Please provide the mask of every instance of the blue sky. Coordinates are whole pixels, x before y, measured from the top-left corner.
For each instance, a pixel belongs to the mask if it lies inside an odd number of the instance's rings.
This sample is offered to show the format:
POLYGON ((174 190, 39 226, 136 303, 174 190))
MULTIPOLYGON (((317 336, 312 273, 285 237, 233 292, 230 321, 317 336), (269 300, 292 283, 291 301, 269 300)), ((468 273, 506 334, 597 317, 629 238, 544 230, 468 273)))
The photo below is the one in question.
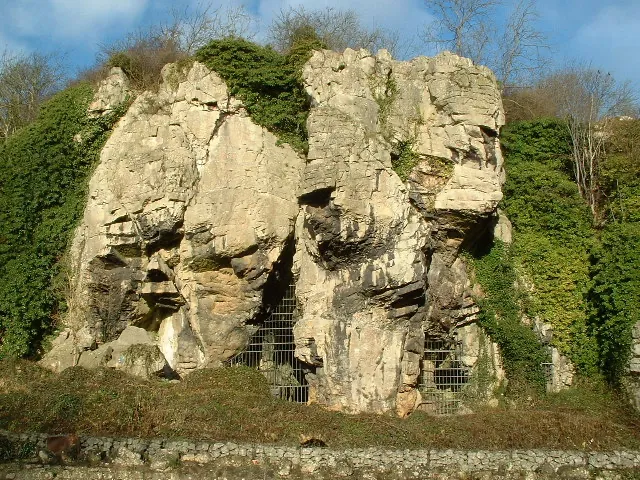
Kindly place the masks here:
MULTIPOLYGON (((93 63, 100 43, 107 43, 121 37, 133 29, 163 20, 172 6, 184 7, 199 4, 198 0, 0 0, 0 50, 18 51, 63 52, 73 74, 75 70, 88 67, 93 63)), ((640 0, 537 0, 539 15, 538 26, 547 36, 553 59, 558 64, 568 61, 585 62, 609 72, 619 81, 631 81, 640 93, 640 0)), ((309 8, 322 8, 326 7, 351 8, 361 13, 362 22, 369 26, 381 26, 397 30, 407 38, 415 35, 431 18, 422 0, 283 0, 212 0, 213 5, 244 5, 262 27, 258 34, 258 40, 264 33, 264 29, 279 10, 290 5, 304 5, 309 8)), ((507 4, 515 0, 504 0, 507 4)))

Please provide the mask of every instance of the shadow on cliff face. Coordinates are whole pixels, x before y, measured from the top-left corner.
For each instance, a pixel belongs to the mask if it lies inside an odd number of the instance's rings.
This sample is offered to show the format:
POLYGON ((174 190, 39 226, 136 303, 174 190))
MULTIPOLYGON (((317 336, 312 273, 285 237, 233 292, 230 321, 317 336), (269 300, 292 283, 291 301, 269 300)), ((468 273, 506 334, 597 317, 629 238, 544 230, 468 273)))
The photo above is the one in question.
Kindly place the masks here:
POLYGON ((324 410, 316 406, 299 405, 275 399, 271 396, 267 380, 257 371, 244 367, 197 371, 181 382, 169 382, 165 380, 140 380, 113 370, 90 371, 77 367, 55 374, 26 361, 0 361, 0 428, 16 432, 33 431, 101 436, 180 437, 192 439, 290 444, 297 445, 309 438, 319 439, 331 447, 385 446, 407 448, 511 449, 515 448, 604 449, 640 448, 640 418, 610 394, 589 386, 537 400, 527 400, 462 416, 436 417, 416 413, 405 419, 380 415, 348 415, 324 410))

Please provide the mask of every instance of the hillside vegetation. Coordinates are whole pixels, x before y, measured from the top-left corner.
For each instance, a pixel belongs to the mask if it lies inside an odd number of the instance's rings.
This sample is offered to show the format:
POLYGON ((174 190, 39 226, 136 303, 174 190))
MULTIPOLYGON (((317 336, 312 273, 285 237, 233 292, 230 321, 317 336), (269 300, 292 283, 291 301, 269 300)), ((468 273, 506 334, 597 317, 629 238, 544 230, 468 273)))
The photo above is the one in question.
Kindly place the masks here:
MULTIPOLYGON (((603 222, 596 222, 576 185, 570 161, 571 146, 566 125, 560 120, 543 119, 507 125, 502 134, 507 176, 502 207, 514 225, 514 243, 510 246, 497 243, 483 245, 471 254, 483 291, 481 325, 501 347, 512 386, 518 383, 542 392, 545 380, 540 365, 549 357, 530 325, 534 318, 554 326, 552 344, 573 361, 582 377, 594 379, 605 377, 614 385, 622 374, 630 351, 630 328, 640 316, 640 170, 638 158, 638 119, 616 124, 609 140, 610 154, 602 165, 603 222)), ((0 357, 36 356, 42 351, 43 339, 54 330, 64 312, 65 266, 64 256, 74 228, 84 208, 87 181, 109 132, 126 107, 105 117, 89 118, 86 112, 94 88, 81 83, 57 94, 43 107, 37 119, 0 145, 0 357)), ((216 40, 199 49, 194 57, 219 73, 233 93, 242 99, 252 118, 303 153, 307 147, 306 121, 309 105, 301 84, 301 68, 314 49, 323 45, 315 35, 302 36, 285 54, 238 38, 216 40)), ((119 58, 126 61, 126 51, 119 58)))
POLYGON ((298 445, 309 438, 319 439, 332 448, 382 446, 401 448, 435 448, 494 449, 539 448, 581 450, 640 449, 639 417, 622 405, 614 395, 601 389, 585 388, 565 392, 522 404, 506 404, 498 408, 481 409, 470 415, 434 417, 418 411, 404 420, 391 415, 362 414, 352 415, 328 411, 317 405, 300 405, 273 398, 266 380, 258 371, 245 367, 198 371, 175 383, 159 379, 141 380, 113 370, 89 371, 77 366, 56 375, 26 361, 0 361, 0 428, 13 431, 72 432, 83 435, 158 437, 298 445))
POLYGON ((109 131, 126 107, 103 117, 91 118, 87 116, 87 108, 93 96, 93 86, 80 83, 57 94, 43 106, 36 120, 13 135, 0 145, 0 358, 7 356, 31 356, 38 353, 44 336, 53 331, 65 309, 64 299, 65 275, 63 258, 75 226, 84 209, 87 194, 86 185, 109 131))
MULTIPOLYGON (((605 224, 596 225, 587 204, 582 198, 572 177, 569 131, 560 120, 545 119, 511 124, 501 132, 507 178, 501 207, 513 224, 514 240, 511 246, 495 243, 491 248, 475 252, 476 276, 486 291, 481 323, 502 347, 507 369, 513 371, 515 362, 527 373, 529 382, 541 382, 532 372, 539 371, 540 356, 534 332, 517 334, 525 328, 518 318, 539 320, 553 326, 552 344, 569 357, 583 377, 598 378, 602 373, 613 385, 619 381, 629 358, 632 326, 640 317, 640 268, 637 189, 639 184, 636 159, 628 144, 625 151, 608 157, 604 166, 616 180, 604 188, 607 196, 605 224)), ((629 120, 628 128, 637 128, 638 120, 629 120)))

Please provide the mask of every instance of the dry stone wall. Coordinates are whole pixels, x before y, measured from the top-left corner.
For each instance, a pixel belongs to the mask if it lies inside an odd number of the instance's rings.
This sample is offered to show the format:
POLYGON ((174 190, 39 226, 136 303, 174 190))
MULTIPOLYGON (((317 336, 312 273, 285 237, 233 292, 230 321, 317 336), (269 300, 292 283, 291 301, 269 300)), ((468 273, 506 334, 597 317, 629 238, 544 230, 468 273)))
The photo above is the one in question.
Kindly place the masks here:
MULTIPOLYGON (((462 368, 471 372, 480 358, 487 358, 494 382, 502 377, 495 344, 473 340, 477 309, 461 249, 478 241, 491 224, 502 194, 503 171, 498 136, 504 117, 495 78, 489 70, 450 53, 400 63, 381 50, 377 55, 348 49, 343 52, 317 51, 304 67, 303 78, 312 105, 308 121, 309 149, 306 159, 251 120, 240 101, 232 96, 218 75, 197 62, 180 72, 176 65, 165 66, 160 92, 139 94, 101 152, 100 164, 90 181, 88 203, 71 250, 73 279, 68 326, 42 363, 57 371, 73 365, 114 367, 136 374, 184 375, 198 368, 219 366, 243 349, 263 322, 283 281, 292 274, 296 284, 295 356, 304 363, 310 401, 348 412, 396 412, 400 415, 431 407, 418 388, 426 334, 470 347, 462 368)), ((97 116, 125 97, 129 87, 119 70, 102 85, 92 109, 97 116)))
POLYGON ((35 434, 13 434, 0 431, 0 479, 83 479, 87 478, 118 479, 204 478, 231 479, 249 478, 330 479, 340 478, 403 479, 489 478, 496 479, 624 479, 640 472, 640 451, 597 452, 538 450, 486 451, 442 450, 438 449, 398 450, 379 448, 346 449, 340 450, 317 447, 299 447, 221 442, 214 443, 156 439, 82 437, 77 439, 77 448, 60 452, 47 448, 57 437, 35 434))

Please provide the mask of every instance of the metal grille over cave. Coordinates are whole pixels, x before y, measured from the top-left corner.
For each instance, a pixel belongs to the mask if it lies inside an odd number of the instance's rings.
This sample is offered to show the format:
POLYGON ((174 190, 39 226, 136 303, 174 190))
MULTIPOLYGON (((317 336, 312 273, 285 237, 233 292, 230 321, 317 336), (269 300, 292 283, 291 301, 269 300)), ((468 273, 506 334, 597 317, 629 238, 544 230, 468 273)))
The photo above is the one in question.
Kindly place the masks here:
POLYGON ((465 386, 469 380, 469 374, 468 370, 461 361, 462 353, 462 345, 458 343, 452 343, 440 338, 427 337, 425 339, 424 355, 418 385, 422 398, 424 408, 434 414, 453 414, 458 412, 462 403, 462 394, 465 386))
POLYGON ((261 372, 267 379, 271 387, 272 394, 277 397, 286 400, 299 403, 306 403, 308 399, 308 385, 305 379, 305 372, 301 362, 294 356, 295 348, 293 330, 296 306, 295 285, 290 284, 286 289, 283 297, 268 317, 252 337, 246 350, 233 357, 229 360, 230 365, 243 365, 255 368, 261 372))

